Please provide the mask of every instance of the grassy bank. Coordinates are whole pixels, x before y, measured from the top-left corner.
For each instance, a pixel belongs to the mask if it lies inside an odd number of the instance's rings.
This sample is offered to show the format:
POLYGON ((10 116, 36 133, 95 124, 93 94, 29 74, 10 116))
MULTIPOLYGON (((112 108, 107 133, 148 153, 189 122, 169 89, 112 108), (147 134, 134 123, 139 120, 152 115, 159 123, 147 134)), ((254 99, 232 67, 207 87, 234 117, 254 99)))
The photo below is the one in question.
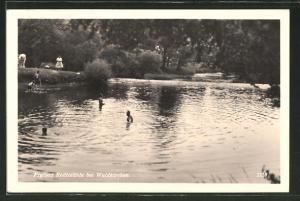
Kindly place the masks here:
POLYGON ((29 82, 33 80, 33 77, 37 70, 39 70, 42 83, 47 84, 70 83, 75 82, 82 82, 86 81, 86 77, 84 72, 77 72, 79 73, 68 71, 60 71, 48 69, 36 68, 22 68, 24 69, 19 68, 18 71, 18 81, 21 82, 29 82))
POLYGON ((191 79, 192 75, 186 75, 172 74, 164 73, 158 74, 148 73, 144 75, 144 79, 161 80, 165 80, 182 79, 191 79))

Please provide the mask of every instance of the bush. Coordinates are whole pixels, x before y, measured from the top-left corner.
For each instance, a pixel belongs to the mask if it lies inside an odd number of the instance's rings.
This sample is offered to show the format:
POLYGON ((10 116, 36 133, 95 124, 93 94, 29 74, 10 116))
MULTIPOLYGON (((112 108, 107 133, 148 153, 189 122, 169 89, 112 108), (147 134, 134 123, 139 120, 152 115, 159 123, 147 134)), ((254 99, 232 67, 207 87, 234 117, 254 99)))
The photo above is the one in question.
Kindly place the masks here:
POLYGON ((196 73, 196 72, 200 67, 199 63, 190 62, 186 64, 181 68, 182 73, 181 71, 181 73, 185 75, 192 75, 196 73))
POLYGON ((78 71, 82 71, 86 62, 90 62, 94 60, 96 58, 97 46, 98 44, 93 41, 88 41, 75 45, 68 43, 64 44, 63 52, 61 55, 63 59, 64 66, 66 70, 78 71))
POLYGON ((142 51, 138 56, 137 54, 138 70, 139 72, 142 76, 147 73, 161 73, 160 64, 161 66, 162 59, 161 55, 153 51, 148 50, 144 50, 146 51, 142 51))
POLYGON ((94 85, 98 85, 106 82, 107 80, 107 79, 111 78, 112 74, 111 66, 104 60, 100 59, 97 59, 92 62, 89 62, 85 64, 85 68, 84 71, 87 79, 90 84, 94 85))
POLYGON ((160 67, 162 59, 160 55, 156 52, 137 48, 132 52, 123 50, 121 50, 119 46, 113 45, 109 45, 102 50, 99 56, 100 59, 104 59, 111 65, 112 71, 114 77, 127 77, 142 78, 145 73, 161 73, 160 67))
POLYGON ((128 69, 128 63, 126 55, 127 52, 123 50, 121 50, 119 46, 111 44, 111 45, 106 46, 100 53, 99 58, 102 59, 106 60, 111 66, 114 77, 124 77, 129 76, 126 74, 129 74, 128 69))

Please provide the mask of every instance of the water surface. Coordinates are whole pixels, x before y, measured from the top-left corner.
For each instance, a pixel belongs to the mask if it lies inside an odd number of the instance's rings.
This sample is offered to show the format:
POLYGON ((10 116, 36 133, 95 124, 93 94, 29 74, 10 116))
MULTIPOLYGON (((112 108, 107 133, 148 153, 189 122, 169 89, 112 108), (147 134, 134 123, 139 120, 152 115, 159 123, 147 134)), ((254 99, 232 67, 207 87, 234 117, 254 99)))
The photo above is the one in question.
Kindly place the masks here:
POLYGON ((266 97, 266 90, 252 87, 248 84, 180 81, 163 81, 124 79, 114 79, 109 82, 108 88, 103 91, 105 104, 100 112, 98 105, 98 92, 90 90, 84 86, 46 86, 38 92, 27 93, 21 86, 19 90, 19 122, 18 149, 19 181, 77 181, 114 182, 174 182, 197 183, 267 183, 259 174, 263 165, 279 176, 279 107, 273 107, 271 100, 266 97), (81 177, 77 175, 56 177, 50 174, 63 173, 92 173, 92 177, 81 177), (126 124, 126 110, 131 110, 134 120, 133 124, 126 124), (112 173, 123 174, 122 176, 94 176, 98 173, 108 174, 112 173), (41 130, 44 126, 48 128, 48 136, 41 136, 41 130))

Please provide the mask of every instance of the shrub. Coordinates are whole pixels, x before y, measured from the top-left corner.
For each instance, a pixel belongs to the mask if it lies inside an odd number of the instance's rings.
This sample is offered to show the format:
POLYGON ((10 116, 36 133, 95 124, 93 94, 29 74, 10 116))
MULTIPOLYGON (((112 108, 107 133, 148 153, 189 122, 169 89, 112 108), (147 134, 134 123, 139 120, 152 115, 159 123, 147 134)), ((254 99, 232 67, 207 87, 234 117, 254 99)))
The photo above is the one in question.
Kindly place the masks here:
POLYGON ((124 75, 128 74, 128 68, 127 64, 126 51, 120 49, 120 47, 112 44, 107 46, 100 52, 99 57, 101 59, 103 59, 107 61, 111 66, 114 77, 124 77, 124 75))
POLYGON ((148 50, 144 50, 146 51, 143 51, 137 56, 138 68, 139 73, 143 76, 146 73, 161 73, 160 64, 161 66, 162 59, 161 55, 153 51, 148 50))
POLYGON ((87 41, 76 45, 66 43, 64 47, 62 55, 64 66, 66 70, 79 71, 83 70, 84 66, 86 62, 90 62, 94 60, 96 56, 97 48, 96 44, 91 41, 87 41))
POLYGON ((85 64, 85 69, 84 71, 88 82, 93 85, 98 85, 106 82, 108 78, 109 78, 112 76, 112 72, 111 67, 105 60, 99 59, 97 59, 92 62, 89 62, 85 64))
POLYGON ((154 51, 146 50, 138 48, 134 49, 132 52, 123 50, 121 50, 119 46, 115 45, 109 45, 102 50, 99 55, 99 58, 107 61, 111 66, 112 72, 114 77, 127 77, 142 78, 145 73, 161 73, 160 67, 162 59, 160 55, 154 51))
POLYGON ((198 70, 200 66, 199 63, 190 62, 186 64, 182 67, 181 72, 182 70, 182 74, 186 75, 190 75, 195 74, 197 70, 198 70))

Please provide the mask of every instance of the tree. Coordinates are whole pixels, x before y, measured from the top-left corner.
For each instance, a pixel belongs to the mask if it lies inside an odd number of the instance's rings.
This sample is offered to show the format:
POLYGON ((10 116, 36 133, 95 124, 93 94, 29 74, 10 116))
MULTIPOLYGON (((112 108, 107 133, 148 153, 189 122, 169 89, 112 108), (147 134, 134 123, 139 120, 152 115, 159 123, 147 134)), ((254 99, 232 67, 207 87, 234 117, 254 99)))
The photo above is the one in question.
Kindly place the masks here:
POLYGON ((245 80, 252 83, 258 82, 273 83, 279 83, 280 61, 280 39, 279 34, 280 32, 279 21, 267 20, 223 20, 217 21, 207 22, 207 27, 213 34, 219 48, 219 51, 216 58, 216 65, 226 73, 235 73, 239 75, 241 79, 245 80))
POLYGON ((172 51, 172 49, 177 49, 186 42, 186 40, 188 37, 186 33, 185 32, 185 24, 186 20, 163 20, 157 19, 159 20, 151 20, 150 23, 150 36, 156 40, 157 44, 160 48, 162 53, 162 62, 161 69, 165 72, 168 58, 170 58, 169 51, 172 51))
POLYGON ((18 25, 19 33, 18 37, 19 45, 19 53, 25 53, 27 56, 27 62, 28 66, 39 66, 42 60, 43 61, 49 62, 54 60, 61 53, 62 47, 62 39, 58 29, 57 30, 56 26, 62 23, 57 20, 41 20, 43 19, 35 20, 29 20, 23 19, 18 21, 19 27, 18 25))
POLYGON ((96 29, 96 24, 91 24, 93 20, 63 20, 41 19, 21 19, 19 22, 19 52, 26 53, 28 60, 28 66, 35 67, 39 67, 42 62, 55 62, 58 55, 62 56, 65 68, 67 70, 79 71, 83 69, 85 63, 93 61, 102 45, 102 41, 100 36, 96 29))

